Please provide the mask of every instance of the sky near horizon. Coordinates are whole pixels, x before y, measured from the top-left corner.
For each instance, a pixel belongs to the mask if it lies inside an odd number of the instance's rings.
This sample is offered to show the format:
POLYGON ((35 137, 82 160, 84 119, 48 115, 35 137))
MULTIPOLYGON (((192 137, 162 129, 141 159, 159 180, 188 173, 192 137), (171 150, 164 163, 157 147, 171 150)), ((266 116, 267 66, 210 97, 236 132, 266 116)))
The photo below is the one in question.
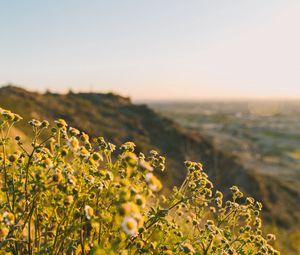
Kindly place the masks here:
POLYGON ((32 90, 64 92, 70 89, 77 91, 113 91, 137 100, 194 100, 212 98, 236 99, 249 98, 300 98, 300 1, 296 0, 214 0, 210 1, 198 0, 152 0, 107 1, 95 0, 44 0, 8 1, 0 0, 0 86, 11 82, 32 90))

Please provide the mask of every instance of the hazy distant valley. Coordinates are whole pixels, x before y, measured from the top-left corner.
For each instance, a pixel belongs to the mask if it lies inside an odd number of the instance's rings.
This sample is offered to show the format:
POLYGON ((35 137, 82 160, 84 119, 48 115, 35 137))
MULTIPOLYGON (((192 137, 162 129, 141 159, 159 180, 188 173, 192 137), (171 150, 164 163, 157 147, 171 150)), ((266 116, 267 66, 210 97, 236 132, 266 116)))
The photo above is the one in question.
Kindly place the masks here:
POLYGON ((300 182, 300 101, 290 101, 288 102, 270 102, 266 103, 256 102, 213 102, 191 103, 152 103, 151 107, 165 116, 169 117, 186 127, 200 132, 201 134, 210 139, 211 142, 220 149, 237 157, 240 162, 249 167, 266 174, 274 175, 291 183, 300 182))

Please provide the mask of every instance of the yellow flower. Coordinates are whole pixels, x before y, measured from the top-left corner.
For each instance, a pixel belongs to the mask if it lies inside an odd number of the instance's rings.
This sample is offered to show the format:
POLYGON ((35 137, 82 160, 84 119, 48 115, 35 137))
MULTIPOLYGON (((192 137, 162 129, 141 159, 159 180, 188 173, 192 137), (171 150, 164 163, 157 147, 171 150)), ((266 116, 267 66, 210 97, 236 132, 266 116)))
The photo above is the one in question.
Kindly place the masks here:
POLYGON ((28 123, 33 127, 41 127, 42 124, 43 123, 38 120, 34 119, 30 120, 28 123))
POLYGON ((47 159, 44 159, 43 164, 47 169, 48 167, 48 169, 53 167, 53 164, 51 159, 50 158, 45 158, 47 159))
POLYGON ((135 196, 135 201, 137 205, 142 206, 140 207, 144 208, 146 203, 146 199, 142 196, 138 194, 135 196))
POLYGON ((64 203, 65 205, 69 205, 73 203, 74 200, 72 195, 69 195, 65 198, 64 203))
POLYGON ((125 233, 132 236, 133 235, 137 235, 138 231, 138 224, 136 220, 132 217, 125 217, 122 222, 121 224, 123 229, 125 233))
POLYGON ((123 203, 120 208, 119 211, 121 215, 129 215, 130 213, 130 203, 123 203))
POLYGON ((95 179, 92 175, 88 175, 83 178, 88 182, 92 184, 94 183, 95 179))
POLYGON ((3 228, 0 228, 0 240, 4 240, 7 236, 9 232, 9 229, 5 227, 1 227, 3 228))
POLYGON ((68 124, 64 121, 66 120, 60 119, 56 120, 55 122, 57 125, 57 127, 62 128, 62 127, 66 127, 67 125, 68 124))
POLYGON ((138 158, 139 157, 135 156, 137 155, 131 152, 126 152, 128 153, 124 154, 123 158, 125 159, 130 166, 135 166, 137 162, 138 158))
POLYGON ((156 177, 151 173, 147 173, 146 176, 146 181, 149 187, 152 191, 160 191, 162 189, 162 185, 159 179, 156 177))
POLYGON ((84 142, 89 142, 89 136, 85 133, 83 132, 81 136, 81 140, 84 142))
POLYGON ((78 129, 71 127, 69 127, 69 131, 72 136, 75 136, 80 134, 80 131, 78 129))
POLYGON ((14 222, 14 215, 12 213, 5 211, 3 214, 3 221, 8 225, 12 225, 14 222))
POLYGON ((139 165, 143 170, 152 171, 153 171, 153 167, 151 166, 149 162, 148 162, 143 159, 142 159, 140 160, 139 161, 139 165))
POLYGON ((85 209, 85 215, 88 220, 90 220, 93 215, 94 215, 94 211, 93 208, 92 208, 88 205, 86 205, 84 211, 85 209))
POLYGON ((74 176, 70 174, 71 175, 68 175, 67 179, 68 177, 68 183, 74 186, 76 186, 76 177, 74 177, 74 176))
POLYGON ((52 177, 52 180, 55 182, 61 182, 63 179, 63 175, 59 172, 55 173, 54 173, 52 177))
POLYGON ((184 253, 194 254, 195 252, 195 251, 192 245, 188 243, 183 243, 182 245, 181 243, 181 248, 184 253))
POLYGON ((85 147, 81 147, 79 151, 79 155, 83 157, 88 157, 90 153, 89 152, 85 147))
POLYGON ((120 211, 121 215, 129 215, 136 218, 140 218, 141 217, 139 207, 135 204, 131 202, 127 202, 129 203, 123 203, 121 206, 120 211))
POLYGON ((79 146, 79 142, 77 138, 75 137, 71 137, 68 141, 68 145, 71 150, 76 151, 78 150, 79 146))

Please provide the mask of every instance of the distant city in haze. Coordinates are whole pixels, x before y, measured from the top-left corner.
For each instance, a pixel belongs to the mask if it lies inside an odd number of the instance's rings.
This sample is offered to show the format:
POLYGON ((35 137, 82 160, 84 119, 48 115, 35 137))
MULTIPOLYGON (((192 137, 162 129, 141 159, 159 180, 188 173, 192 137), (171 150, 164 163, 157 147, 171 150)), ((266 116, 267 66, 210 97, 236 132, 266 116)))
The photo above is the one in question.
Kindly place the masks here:
POLYGON ((11 83, 19 85, 27 89, 38 91, 50 90, 64 93, 71 89, 75 91, 111 91, 125 96, 129 96, 135 101, 161 100, 178 101, 213 99, 239 100, 252 98, 267 99, 295 99, 300 97, 300 36, 298 32, 300 23, 300 2, 279 0, 253 1, 176 1, 172 0, 162 1, 58 1, 29 1, 1 1, 0 6, 1 10, 0 25, 1 36, 0 45, 0 85, 11 83))

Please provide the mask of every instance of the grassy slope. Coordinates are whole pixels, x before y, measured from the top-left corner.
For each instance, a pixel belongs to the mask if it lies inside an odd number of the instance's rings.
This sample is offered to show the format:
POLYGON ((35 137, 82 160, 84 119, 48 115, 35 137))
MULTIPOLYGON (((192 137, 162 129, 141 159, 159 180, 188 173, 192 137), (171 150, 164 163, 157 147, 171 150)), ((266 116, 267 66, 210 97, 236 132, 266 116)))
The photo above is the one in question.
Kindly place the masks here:
POLYGON ((217 185, 218 189, 225 190, 232 185, 238 185, 247 193, 262 201, 265 207, 265 218, 271 222, 275 222, 281 226, 288 227, 294 226, 296 222, 300 222, 300 207, 299 203, 300 199, 299 191, 294 187, 290 187, 283 182, 273 177, 255 173, 252 169, 247 169, 232 156, 217 150, 207 141, 197 133, 188 133, 172 121, 157 114, 144 105, 133 105, 129 99, 112 94, 80 93, 76 94, 70 93, 65 95, 48 93, 44 94, 33 93, 16 87, 2 87, 0 91, 0 107, 9 109, 23 116, 25 120, 17 128, 21 129, 26 134, 30 134, 30 128, 25 123, 33 118, 53 120, 57 118, 64 118, 69 124, 82 130, 94 136, 104 136, 110 141, 118 145, 125 141, 132 140, 138 145, 138 150, 145 152, 153 148, 168 156, 168 170, 164 177, 168 185, 179 184, 185 175, 182 162, 186 159, 203 162, 205 167, 211 178, 217 185))

